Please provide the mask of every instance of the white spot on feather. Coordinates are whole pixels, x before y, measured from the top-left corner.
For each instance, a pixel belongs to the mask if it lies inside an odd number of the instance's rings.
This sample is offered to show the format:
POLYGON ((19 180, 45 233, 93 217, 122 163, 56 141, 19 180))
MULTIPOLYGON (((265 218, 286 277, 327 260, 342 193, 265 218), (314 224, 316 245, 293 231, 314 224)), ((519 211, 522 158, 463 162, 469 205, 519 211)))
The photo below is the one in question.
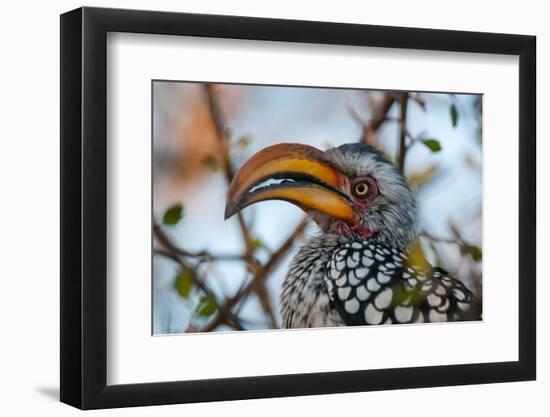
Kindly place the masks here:
POLYGON ((442 306, 438 307, 438 311, 442 312, 446 312, 448 309, 450 305, 448 298, 446 298, 445 301, 442 306))
POLYGON ((353 257, 348 257, 347 260, 347 264, 348 268, 352 269, 356 267, 357 266, 359 262, 353 259, 353 257))
POLYGON ((342 301, 346 300, 349 296, 351 291, 351 288, 349 287, 343 287, 338 289, 338 296, 342 301))
POLYGON ((457 302, 457 305, 462 311, 467 312, 471 307, 471 305, 469 303, 457 302))
POLYGON ((374 264, 374 259, 373 259, 370 257, 363 257, 362 260, 363 265, 368 268, 374 264))
POLYGON ((367 289, 372 292, 377 291, 379 288, 380 290, 380 285, 378 283, 375 279, 376 278, 372 278, 367 281, 367 289))
POLYGON ((444 275, 441 279, 442 283, 447 287, 451 287, 452 285, 452 281, 449 277, 445 276, 444 275))
POLYGON ((355 314, 359 309, 360 305, 357 299, 353 298, 345 302, 345 309, 348 313, 353 314, 355 314))
POLYGON ((359 286, 356 290, 356 294, 358 299, 361 301, 365 301, 369 296, 370 295, 366 288, 363 286, 359 286))
POLYGON ((403 323, 407 322, 411 319, 413 311, 413 307, 411 307, 397 306, 394 311, 395 318, 400 322, 403 323))
POLYGON ((435 310, 431 310, 429 314, 430 321, 433 322, 438 322, 447 321, 447 315, 443 313, 440 313, 435 310))
POLYGON ((431 307, 435 307, 440 305, 441 301, 441 297, 438 296, 434 294, 430 294, 427 296, 427 300, 431 307))
POLYGON ((384 309, 390 306, 393 295, 393 291, 389 288, 387 288, 380 292, 375 299, 375 304, 378 309, 384 309))
POLYGON ((466 298, 466 296, 464 292, 458 289, 454 289, 453 292, 454 296, 460 301, 464 301, 466 298))
POLYGON ((347 278, 344 274, 342 277, 336 280, 336 282, 337 286, 341 287, 347 283, 347 278))
POLYGON ((355 274, 357 277, 357 278, 361 279, 366 277, 368 273, 368 270, 369 269, 360 267, 360 268, 355 269, 355 274))
POLYGON ((382 312, 378 311, 372 304, 369 304, 365 310, 364 317, 365 315, 365 321, 369 324, 379 324, 382 320, 383 316, 382 312))
POLYGON ((435 293, 442 296, 446 294, 446 291, 444 287, 440 285, 439 284, 435 290, 435 293))
POLYGON ((379 272, 377 275, 377 279, 381 284, 385 284, 389 282, 391 277, 388 275, 382 272, 379 272))
POLYGON ((357 286, 360 282, 356 277, 354 271, 350 271, 348 274, 348 280, 350 284, 350 285, 357 286))

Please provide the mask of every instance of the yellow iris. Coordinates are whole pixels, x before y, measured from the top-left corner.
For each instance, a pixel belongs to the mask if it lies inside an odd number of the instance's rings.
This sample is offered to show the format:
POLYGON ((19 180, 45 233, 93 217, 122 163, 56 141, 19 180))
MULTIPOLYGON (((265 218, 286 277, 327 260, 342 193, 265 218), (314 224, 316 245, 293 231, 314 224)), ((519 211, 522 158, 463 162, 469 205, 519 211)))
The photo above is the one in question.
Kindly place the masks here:
POLYGON ((354 192, 356 196, 362 197, 366 196, 369 190, 369 185, 365 182, 360 182, 354 185, 354 192))

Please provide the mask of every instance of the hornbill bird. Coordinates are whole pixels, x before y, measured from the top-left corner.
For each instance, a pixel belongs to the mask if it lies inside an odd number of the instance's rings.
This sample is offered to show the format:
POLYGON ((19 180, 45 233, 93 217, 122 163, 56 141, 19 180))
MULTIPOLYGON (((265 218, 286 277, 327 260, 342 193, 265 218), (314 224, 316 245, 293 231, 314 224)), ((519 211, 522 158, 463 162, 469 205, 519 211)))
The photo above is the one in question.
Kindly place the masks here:
POLYGON ((288 328, 401 323, 414 323, 471 320, 480 320, 480 304, 466 286, 442 269, 430 265, 423 256, 419 257, 416 223, 416 205, 415 198, 399 169, 374 148, 365 144, 345 144, 325 152, 308 145, 282 143, 265 148, 250 158, 235 175, 228 191, 225 218, 230 217, 249 205, 266 200, 285 200, 303 209, 320 227, 321 233, 309 239, 294 256, 283 284, 280 301, 283 326, 288 328))

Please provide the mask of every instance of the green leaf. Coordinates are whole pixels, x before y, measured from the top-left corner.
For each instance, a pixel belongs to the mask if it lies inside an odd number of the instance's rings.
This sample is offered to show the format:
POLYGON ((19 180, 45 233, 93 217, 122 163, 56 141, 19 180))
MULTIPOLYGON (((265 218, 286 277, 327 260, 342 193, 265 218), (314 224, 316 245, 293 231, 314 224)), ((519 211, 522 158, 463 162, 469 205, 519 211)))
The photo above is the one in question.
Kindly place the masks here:
POLYGON ((251 142, 251 137, 246 135, 241 137, 233 144, 241 148, 246 148, 251 142))
POLYGON ((200 163, 214 171, 218 170, 220 167, 220 165, 216 157, 212 154, 206 154, 201 158, 200 163))
POLYGON ((209 296, 202 296, 200 299, 200 303, 198 307, 197 308, 197 312, 200 316, 207 317, 211 316, 215 313, 217 309, 215 301, 209 296))
POLYGON ((181 219, 183 216, 183 207, 181 203, 176 203, 170 207, 166 210, 163 216, 163 223, 166 225, 174 225, 178 223, 181 219))
POLYGON ((258 238, 256 238, 252 240, 252 245, 253 249, 257 249, 264 248, 265 246, 264 242, 260 239, 258 238))
POLYGON ((458 119, 459 113, 458 115, 458 110, 455 103, 452 103, 450 107, 450 114, 453 128, 457 126, 458 119))
POLYGON ((394 296, 391 305, 395 306, 400 305, 407 301, 407 305, 417 306, 421 304, 424 299, 424 295, 421 290, 419 285, 418 287, 414 288, 411 290, 406 289, 403 287, 396 287, 394 292, 394 296))
POLYGON ((434 139, 424 139, 420 141, 433 152, 438 152, 442 149, 440 144, 438 140, 434 139))
POLYGON ((475 261, 480 262, 482 259, 482 252, 480 248, 476 246, 471 246, 469 252, 472 257, 475 261))
POLYGON ((482 260, 482 253, 481 249, 477 246, 468 244, 465 244, 460 247, 460 251, 462 255, 467 255, 471 256, 474 261, 479 262, 482 260))
POLYGON ((179 272, 174 283, 174 287, 178 293, 182 298, 188 298, 189 295, 194 283, 194 273, 191 269, 183 268, 179 272))

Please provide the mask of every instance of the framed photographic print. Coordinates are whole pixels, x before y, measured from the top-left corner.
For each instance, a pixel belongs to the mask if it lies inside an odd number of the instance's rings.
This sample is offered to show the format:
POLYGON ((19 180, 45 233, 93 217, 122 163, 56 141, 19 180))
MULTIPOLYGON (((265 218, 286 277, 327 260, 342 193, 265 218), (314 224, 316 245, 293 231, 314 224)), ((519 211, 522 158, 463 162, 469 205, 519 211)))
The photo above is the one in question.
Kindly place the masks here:
POLYGON ((530 36, 128 10, 82 8, 61 15, 61 401, 85 409, 529 380, 536 376, 535 318, 535 38, 530 36))

